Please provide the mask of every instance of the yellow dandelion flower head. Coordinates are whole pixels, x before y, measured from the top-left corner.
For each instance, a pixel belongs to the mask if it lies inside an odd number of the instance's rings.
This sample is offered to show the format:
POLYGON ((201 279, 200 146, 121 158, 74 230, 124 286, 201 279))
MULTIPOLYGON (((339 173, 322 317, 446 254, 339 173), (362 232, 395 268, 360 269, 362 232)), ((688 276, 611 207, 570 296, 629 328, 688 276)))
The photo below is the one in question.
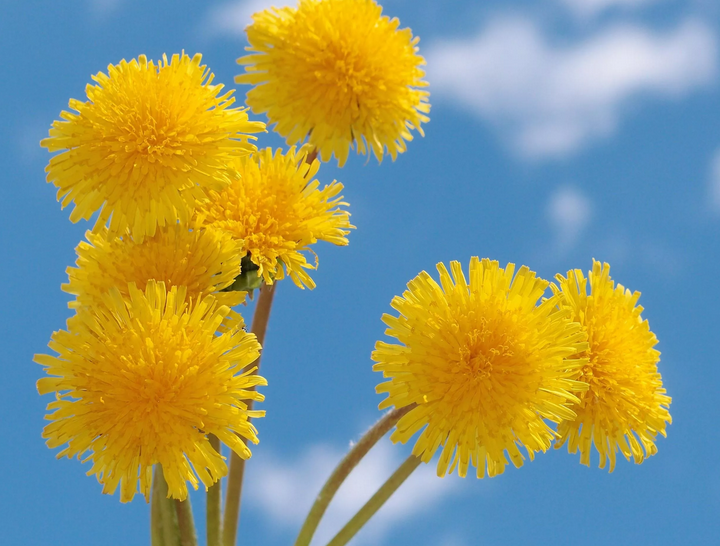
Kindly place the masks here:
POLYGON ((234 240, 227 233, 211 228, 190 231, 185 227, 176 224, 158 229, 154 235, 138 243, 127 233, 122 237, 111 236, 105 228, 96 233, 86 232, 87 242, 81 242, 76 249, 78 257, 76 267, 67 268, 69 282, 61 286, 63 290, 76 296, 76 300, 70 303, 71 307, 98 305, 106 294, 115 286, 124 297, 129 295, 128 283, 134 283, 140 290, 144 290, 149 281, 162 281, 168 290, 175 286, 184 286, 188 297, 197 300, 203 295, 214 293, 219 305, 236 306, 244 300, 245 292, 219 291, 231 285, 240 271, 242 241, 234 240))
POLYGON ((148 500, 153 464, 161 464, 171 496, 182 501, 188 494, 187 481, 196 489, 200 480, 207 488, 228 472, 223 457, 212 448, 206 435, 213 434, 242 458, 250 457, 251 453, 242 438, 257 444, 257 431, 247 418, 264 416, 264 411, 248 411, 247 400, 263 401, 263 396, 253 389, 267 382, 247 367, 258 358, 260 347, 254 335, 237 328, 216 336, 216 331, 230 309, 218 305, 212 296, 186 304, 184 288, 173 287, 168 293, 163 284, 151 282, 144 293, 133 286, 129 298, 123 298, 118 290, 111 291, 104 299, 105 306, 78 309, 79 320, 68 322, 68 331, 54 332, 50 346, 58 355, 35 355, 35 361, 46 367, 47 376, 38 381, 39 394, 54 393, 57 398, 48 405, 48 424, 42 432, 50 448, 65 446, 57 455, 93 462, 88 475, 95 475, 103 486, 103 493, 113 494, 119 486, 121 502, 129 502, 139 490, 148 500))
POLYGON ((218 192, 210 191, 210 201, 200 206, 197 212, 197 225, 207 225, 223 230, 244 241, 244 249, 259 268, 259 273, 268 284, 290 275, 297 286, 314 288, 315 284, 306 270, 315 268, 317 264, 310 264, 303 253, 314 253, 310 247, 319 240, 339 245, 348 245, 346 236, 353 227, 349 222, 349 213, 340 207, 347 206, 340 194, 344 186, 336 180, 321 189, 318 181, 314 178, 321 164, 316 160, 308 165, 305 150, 297 152, 293 146, 285 155, 279 148, 275 153, 269 147, 247 158, 238 158, 231 164, 238 171, 230 186, 218 192))
POLYGON ((358 152, 365 154, 371 149, 380 161, 386 149, 393 159, 406 149, 406 141, 412 140, 411 130, 415 129, 422 135, 421 124, 430 121, 426 115, 430 110, 422 66, 426 63, 418 53, 418 37, 413 37, 410 29, 398 29, 399 21, 382 15, 382 8, 373 0, 299 0, 297 8, 273 8, 254 14, 254 21, 247 29, 250 54, 237 60, 245 67, 245 73, 236 77, 236 83, 255 85, 247 94, 247 104, 257 113, 265 113, 277 132, 286 137, 289 144, 297 144, 308 138, 311 145, 318 149, 323 160, 328 162, 334 153, 341 167, 347 159, 350 147, 357 146, 358 152))
POLYGON ((521 466, 524 458, 519 449, 524 446, 531 461, 537 451, 547 451, 555 435, 543 419, 557 422, 575 416, 568 406, 577 399, 575 392, 583 387, 574 379, 582 362, 573 356, 586 347, 585 336, 578 324, 570 321, 566 312, 557 309, 558 295, 537 303, 549 285, 524 266, 516 272, 513 263, 501 269, 496 261, 474 257, 470 261, 470 278, 468 284, 459 262, 450 262, 450 273, 442 263, 437 265, 440 277, 439 284, 425 271, 410 282, 402 297, 395 297, 391 304, 400 316, 383 315, 387 335, 398 339, 399 345, 378 341, 371 358, 377 363, 372 368, 390 380, 377 386, 377 392, 389 394, 379 408, 412 406, 411 410, 400 419, 390 440, 404 443, 423 428, 412 451, 426 463, 442 445, 437 468, 439 477, 457 468, 459 476, 465 477, 470 463, 477 468, 477 478, 501 474, 508 463, 505 453, 516 467, 521 466))
POLYGON ((206 189, 219 189, 228 183, 225 163, 230 154, 249 153, 255 148, 247 134, 264 131, 264 124, 249 121, 245 108, 229 108, 234 102, 233 91, 222 93, 223 85, 212 85, 214 75, 203 65, 199 54, 191 58, 184 53, 155 63, 143 55, 131 61, 108 66, 108 74, 100 73, 92 77, 96 84, 86 86, 87 102, 71 99, 68 106, 76 112, 61 112, 62 121, 54 121, 48 137, 40 143, 51 152, 62 152, 52 157, 47 168, 47 179, 56 186, 63 208, 72 202, 71 222, 89 218, 100 209, 96 226, 108 223, 112 234, 122 234, 128 227, 139 241, 154 234, 157 225, 187 221, 197 199, 204 199, 206 189))
POLYGON ((561 307, 570 311, 575 321, 580 322, 588 337, 589 347, 583 355, 587 360, 579 379, 588 385, 588 390, 579 395, 579 402, 572 407, 577 417, 561 422, 558 427, 560 438, 555 447, 560 448, 567 442, 570 453, 581 452, 581 463, 589 466, 592 444, 600 455, 600 468, 604 468, 608 459, 610 472, 614 469, 618 450, 629 460, 631 456, 635 463, 641 463, 645 457, 656 453, 655 439, 658 432, 666 437, 666 423, 672 422, 668 409, 672 399, 666 395, 657 366, 661 354, 653 348, 657 343, 657 338, 641 315, 643 308, 637 304, 640 292, 633 293, 611 279, 609 265, 594 261, 589 277, 590 291, 588 281, 580 270, 570 270, 566 277, 557 274, 559 288, 553 285, 553 290, 563 295, 561 307))

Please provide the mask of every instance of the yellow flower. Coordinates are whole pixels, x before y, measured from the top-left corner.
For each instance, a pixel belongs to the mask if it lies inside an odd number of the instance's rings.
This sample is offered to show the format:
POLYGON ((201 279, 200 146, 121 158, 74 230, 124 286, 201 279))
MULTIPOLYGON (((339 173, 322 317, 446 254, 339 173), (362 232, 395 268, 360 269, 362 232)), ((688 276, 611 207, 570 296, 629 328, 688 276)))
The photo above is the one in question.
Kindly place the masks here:
POLYGON ((589 466, 591 450, 593 443, 600 455, 600 468, 604 468, 608 459, 610 472, 615 468, 617 449, 629 460, 631 456, 635 463, 641 463, 645 457, 656 453, 655 439, 658 432, 666 437, 666 423, 672 422, 668 407, 671 401, 662 385, 662 378, 657 369, 660 353, 653 348, 657 343, 657 337, 650 331, 648 322, 641 317, 643 308, 637 305, 640 293, 632 293, 619 284, 615 286, 609 275, 610 265, 594 261, 592 270, 589 274, 590 294, 587 290, 587 280, 580 270, 569 271, 566 278, 558 274, 559 289, 553 284, 553 291, 564 295, 561 307, 571 312, 574 320, 580 322, 588 337, 589 349, 582 355, 589 361, 582 369, 580 379, 590 388, 579 396, 580 401, 572 407, 577 416, 560 423, 558 429, 560 440, 554 447, 559 448, 567 442, 570 453, 581 452, 581 463, 589 466))
POLYGON ((574 355, 588 346, 579 325, 570 321, 567 312, 556 309, 560 296, 554 296, 537 304, 549 284, 523 265, 513 277, 514 264, 499 269, 498 262, 472 257, 470 264, 469 285, 458 262, 451 262, 452 277, 442 263, 437 265, 440 276, 440 285, 423 270, 408 286, 402 297, 395 297, 391 304, 400 316, 383 315, 387 335, 396 338, 401 344, 377 343, 373 353, 374 369, 390 380, 377 386, 377 392, 389 394, 379 408, 416 406, 400 419, 390 439, 404 443, 422 429, 412 453, 429 463, 438 448, 443 445, 437 468, 439 477, 457 468, 460 476, 465 477, 470 464, 476 467, 478 478, 500 474, 508 463, 504 452, 518 468, 524 459, 519 448, 524 447, 531 461, 537 451, 547 451, 555 435, 543 419, 557 422, 575 416, 568 406, 578 400, 574 393, 584 387, 574 379, 583 363, 574 355))
POLYGON ((62 111, 62 121, 55 121, 47 139, 40 143, 51 152, 62 151, 51 159, 47 168, 48 180, 58 187, 58 198, 64 207, 73 202, 71 221, 86 220, 99 210, 96 226, 109 225, 111 233, 119 235, 130 229, 138 242, 155 233, 156 226, 187 221, 197 199, 204 199, 207 189, 220 189, 229 182, 224 163, 231 154, 250 154, 255 148, 247 134, 264 131, 264 124, 249 121, 245 108, 229 108, 234 102, 233 91, 222 94, 223 85, 212 85, 213 75, 202 65, 199 53, 192 58, 184 54, 154 63, 142 55, 136 60, 108 66, 108 76, 100 72, 92 78, 98 84, 86 86, 87 102, 71 99, 68 106, 78 113, 62 111))
POLYGON ((133 283, 142 291, 150 280, 163 281, 168 290, 175 286, 184 286, 188 297, 195 301, 203 295, 214 293, 218 304, 232 307, 244 301, 245 292, 218 292, 233 283, 236 276, 240 274, 240 264, 242 249, 242 241, 236 241, 223 232, 211 228, 192 231, 178 224, 158 229, 154 236, 147 238, 141 243, 137 243, 128 235, 121 237, 110 236, 104 228, 98 233, 86 232, 87 242, 81 242, 76 249, 78 257, 75 268, 68 268, 69 283, 62 285, 63 290, 76 296, 76 301, 70 303, 71 307, 98 305, 105 294, 115 286, 124 297, 129 295, 128 283, 133 283))
POLYGON ((256 430, 247 417, 262 417, 265 411, 247 411, 247 400, 262 401, 264 397, 252 389, 267 382, 247 367, 258 358, 260 346, 253 335, 236 327, 218 336, 214 333, 230 309, 217 305, 212 295, 188 306, 184 288, 173 287, 167 294, 163 284, 150 282, 144 293, 132 286, 129 298, 123 298, 117 288, 107 295, 102 306, 78 309, 78 320, 68 322, 68 330, 55 332, 49 345, 59 356, 35 355, 35 361, 45 366, 48 376, 37 381, 39 394, 54 393, 57 399, 48 404, 48 424, 42 433, 50 448, 66 445, 57 455, 92 461, 88 475, 96 475, 106 493, 112 494, 120 487, 120 501, 129 502, 138 491, 148 498, 153 464, 161 464, 172 497, 182 500, 188 496, 187 480, 196 489, 200 479, 207 488, 227 473, 226 463, 210 444, 207 435, 212 433, 242 458, 249 458, 252 454, 241 438, 257 443, 256 430))
POLYGON ((318 180, 313 180, 319 169, 320 162, 306 163, 304 151, 296 152, 293 147, 284 156, 279 148, 274 155, 272 149, 266 148, 248 158, 238 158, 230 165, 238 171, 230 186, 219 192, 210 192, 210 202, 198 207, 197 224, 221 229, 244 241, 244 247, 266 283, 271 284, 288 274, 299 287, 307 286, 313 289, 316 285, 305 270, 317 267, 307 262, 304 252, 312 252, 310 246, 320 240, 339 245, 348 245, 346 236, 353 227, 349 222, 349 213, 339 207, 347 206, 339 195, 344 186, 336 180, 320 190, 318 180))
POLYGON ((382 8, 372 0, 299 0, 297 8, 272 8, 254 15, 254 22, 246 29, 252 53, 239 59, 238 63, 245 65, 246 73, 236 77, 235 82, 256 86, 247 93, 247 103, 255 113, 265 113, 277 132, 287 138, 288 144, 302 143, 307 136, 311 145, 319 150, 322 160, 329 161, 333 153, 341 166, 346 162, 351 145, 364 155, 371 148, 380 161, 386 148, 393 159, 407 148, 405 141, 412 140, 411 130, 416 128, 422 136, 421 123, 428 122, 429 106, 422 67, 426 62, 417 52, 418 38, 413 38, 410 29, 398 30, 399 21, 382 15, 382 8))

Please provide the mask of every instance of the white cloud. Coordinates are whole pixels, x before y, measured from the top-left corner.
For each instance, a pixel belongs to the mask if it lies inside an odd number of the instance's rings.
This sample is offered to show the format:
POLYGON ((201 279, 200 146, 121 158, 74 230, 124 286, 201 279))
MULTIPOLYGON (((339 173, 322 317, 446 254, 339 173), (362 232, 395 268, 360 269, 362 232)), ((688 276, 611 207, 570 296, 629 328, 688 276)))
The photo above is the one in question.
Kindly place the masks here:
POLYGON ((592 208, 590 200, 576 189, 567 187, 557 189, 550 197, 547 209, 547 215, 555 233, 556 244, 561 251, 574 246, 591 220, 592 214, 592 208))
POLYGON ((14 140, 15 149, 18 153, 18 157, 23 163, 44 162, 49 159, 49 155, 47 151, 40 146, 40 141, 48 136, 48 130, 51 124, 37 116, 33 116, 24 118, 14 132, 16 136, 14 140))
POLYGON ((710 184, 710 201, 712 208, 716 211, 720 212, 720 149, 718 149, 715 154, 711 163, 710 184))
POLYGON ((272 7, 283 7, 296 5, 296 0, 238 0, 238 1, 226 3, 212 8, 208 15, 205 26, 208 31, 215 34, 243 34, 246 26, 252 23, 252 14, 263 11, 272 7))
POLYGON ((585 17, 596 15, 608 9, 613 8, 636 9, 660 2, 661 0, 559 0, 564 4, 574 11, 578 15, 585 17))
POLYGON ((717 39, 708 26, 696 20, 688 20, 669 32, 655 32, 632 25, 617 25, 578 43, 569 45, 552 43, 536 24, 527 19, 516 17, 496 20, 474 38, 434 43, 428 52, 428 79, 435 96, 469 109, 498 128, 518 152, 529 157, 568 155, 597 138, 614 133, 627 102, 645 96, 679 98, 715 79, 717 69, 717 39))
MULTIPOLYGON (((272 524, 281 526, 294 533, 298 531, 316 496, 329 474, 344 454, 340 451, 324 445, 316 445, 310 447, 294 461, 282 461, 266 456, 253 460, 253 471, 248 476, 248 504, 262 511, 272 524)), ((314 545, 327 543, 402 463, 401 449, 385 439, 373 448, 343 484, 329 507, 315 536, 314 545)), ((442 501, 444 497, 458 489, 461 481, 454 475, 441 479, 436 476, 434 464, 420 466, 379 511, 359 534, 354 544, 381 544, 384 535, 391 525, 427 510, 442 501)))
POLYGON ((116 11, 124 0, 87 0, 90 10, 94 16, 99 17, 104 17, 109 15, 113 12, 116 11))

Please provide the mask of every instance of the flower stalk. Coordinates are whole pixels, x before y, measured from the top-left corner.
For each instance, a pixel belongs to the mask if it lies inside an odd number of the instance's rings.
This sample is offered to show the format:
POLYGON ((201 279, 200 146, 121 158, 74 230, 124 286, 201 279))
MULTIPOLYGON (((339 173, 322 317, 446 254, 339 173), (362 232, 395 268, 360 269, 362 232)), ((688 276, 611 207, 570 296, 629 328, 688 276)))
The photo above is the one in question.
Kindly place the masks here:
POLYGON ((384 504, 421 463, 421 459, 411 454, 402 464, 371 498, 326 546, 343 546, 349 542, 356 534, 384 504))
POLYGON ((190 503, 189 497, 183 501, 176 500, 174 501, 177 514, 178 524, 180 532, 180 546, 198 546, 197 538, 192 511, 191 503, 190 503))
MULTIPOLYGON (((222 526, 223 546, 235 546, 239 521, 241 499, 245 465, 245 460, 233 452, 231 456, 225 503, 225 511, 222 526)), ((251 330, 256 336, 258 343, 263 346, 275 291, 275 284, 263 284, 259 290, 258 301, 254 312, 251 330)), ((247 400, 247 411, 252 410, 253 400, 247 400)), ((259 369, 261 357, 258 357, 254 364, 259 369)), ((253 386, 247 390, 254 390, 253 386)))
POLYGON ((151 496, 151 511, 150 515, 151 525, 151 546, 164 546, 163 533, 163 523, 160 503, 162 498, 159 493, 157 485, 157 469, 155 469, 155 478, 153 481, 151 496))
POLYGON ((180 546, 180 541, 179 530, 177 518, 172 499, 168 498, 168 487, 164 477, 161 465, 157 464, 154 470, 151 498, 151 542, 152 546, 180 546))
POLYGON ((340 462, 326 482, 317 497, 307 517, 295 542, 295 546, 309 546, 313 536, 329 504, 341 485, 361 460, 378 441, 407 413, 416 406, 412 405, 399 409, 395 409, 385 414, 373 427, 369 429, 340 462))

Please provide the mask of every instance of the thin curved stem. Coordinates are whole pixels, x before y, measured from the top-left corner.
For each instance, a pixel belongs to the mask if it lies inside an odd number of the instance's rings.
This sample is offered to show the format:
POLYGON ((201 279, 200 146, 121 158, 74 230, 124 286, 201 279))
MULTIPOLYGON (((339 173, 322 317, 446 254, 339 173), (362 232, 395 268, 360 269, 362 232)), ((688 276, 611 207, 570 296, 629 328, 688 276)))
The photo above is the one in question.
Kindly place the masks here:
MULTIPOLYGON (((222 520, 221 497, 221 483, 219 479, 215 484, 208 488, 206 496, 207 501, 206 516, 206 526, 207 546, 221 546, 221 528, 222 520)), ((221 452, 220 441, 216 436, 211 434, 209 437, 209 441, 212 447, 219 453, 221 452)))
POLYGON ((380 488, 371 498, 328 544, 327 546, 345 546, 356 534, 384 504, 421 463, 421 459, 411 454, 385 483, 380 488))
POLYGON ((295 546, 309 546, 313 536, 329 504, 341 485, 355 467, 377 442, 406 414, 416 405, 409 406, 393 410, 385 414, 374 426, 370 428, 352 448, 337 466, 320 491, 305 521, 295 542, 295 546))
MULTIPOLYGON (((225 509, 222 528, 223 546, 235 546, 239 522, 242 488, 245 465, 245 461, 232 451, 226 492, 225 509)), ((264 341, 275 291, 276 283, 271 285, 263 284, 259 290, 259 295, 255 310, 251 327, 251 332, 255 334, 260 345, 264 347, 264 341)), ((248 411, 253 408, 253 401, 247 400, 248 411)), ((259 356, 255 363, 259 370, 261 358, 259 356)))

